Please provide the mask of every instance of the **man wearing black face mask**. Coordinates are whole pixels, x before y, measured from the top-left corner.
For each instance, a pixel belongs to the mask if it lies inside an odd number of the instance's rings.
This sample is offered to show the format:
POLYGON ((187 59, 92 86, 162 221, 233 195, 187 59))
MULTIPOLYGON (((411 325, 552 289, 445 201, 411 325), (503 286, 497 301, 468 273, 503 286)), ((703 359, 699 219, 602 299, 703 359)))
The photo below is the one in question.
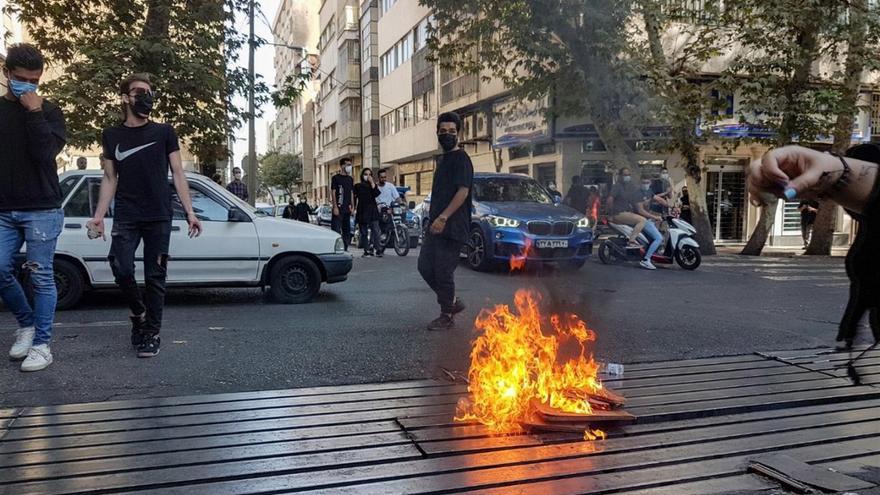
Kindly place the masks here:
POLYGON ((103 132, 104 175, 94 218, 86 224, 89 230, 102 238, 104 234, 104 218, 115 197, 109 259, 114 276, 130 307, 131 343, 136 348, 138 357, 153 357, 159 352, 160 342, 159 336, 162 320, 172 219, 172 191, 168 181, 169 167, 172 173, 174 186, 187 217, 190 237, 198 236, 203 229, 193 210, 187 179, 182 166, 178 139, 171 125, 149 121, 153 103, 153 94, 150 79, 146 74, 135 74, 121 82, 120 91, 126 121, 103 132), (142 239, 144 245, 143 254, 146 291, 143 298, 135 278, 135 253, 142 239))
POLYGON ((437 123, 438 140, 444 152, 439 159, 434 174, 429 217, 430 227, 419 255, 418 266, 420 274, 436 294, 442 314, 428 325, 428 330, 448 330, 454 326, 453 316, 466 308, 461 300, 455 297, 454 271, 458 264, 461 249, 468 238, 472 205, 471 192, 473 177, 473 165, 467 153, 458 146, 457 134, 461 127, 461 119, 457 114, 450 112, 439 115, 437 123))

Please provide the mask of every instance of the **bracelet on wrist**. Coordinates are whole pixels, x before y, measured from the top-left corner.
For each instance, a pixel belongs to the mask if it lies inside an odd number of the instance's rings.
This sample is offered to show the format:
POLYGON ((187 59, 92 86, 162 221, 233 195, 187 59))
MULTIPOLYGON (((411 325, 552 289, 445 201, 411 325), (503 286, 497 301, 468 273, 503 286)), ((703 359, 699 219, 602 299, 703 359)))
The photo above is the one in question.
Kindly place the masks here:
MULTIPOLYGON (((840 161, 843 167, 843 171, 835 171, 840 173, 840 175, 836 181, 831 185, 829 189, 835 192, 838 192, 842 190, 850 184, 852 170, 845 158, 841 155, 835 152, 829 152, 830 155, 837 157, 840 161)), ((829 176, 833 172, 822 172, 823 179, 829 176)), ((825 198, 827 191, 821 195, 825 198)))

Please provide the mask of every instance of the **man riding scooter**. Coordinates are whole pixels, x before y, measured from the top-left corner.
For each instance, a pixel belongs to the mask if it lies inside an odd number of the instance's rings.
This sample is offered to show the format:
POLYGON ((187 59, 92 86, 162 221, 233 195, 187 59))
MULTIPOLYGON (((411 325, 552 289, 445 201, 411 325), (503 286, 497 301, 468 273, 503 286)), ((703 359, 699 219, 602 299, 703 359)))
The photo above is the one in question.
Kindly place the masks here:
POLYGON ((625 167, 619 171, 620 181, 613 188, 608 198, 608 210, 611 214, 610 220, 615 223, 632 226, 633 230, 628 236, 629 246, 638 248, 637 237, 643 231, 653 240, 646 251, 644 259, 639 263, 644 269, 656 270, 651 258, 660 245, 662 237, 657 227, 647 219, 662 221, 662 217, 649 211, 650 203, 654 197, 650 187, 651 183, 650 178, 643 178, 641 188, 635 187, 632 183, 632 175, 629 168, 625 167))

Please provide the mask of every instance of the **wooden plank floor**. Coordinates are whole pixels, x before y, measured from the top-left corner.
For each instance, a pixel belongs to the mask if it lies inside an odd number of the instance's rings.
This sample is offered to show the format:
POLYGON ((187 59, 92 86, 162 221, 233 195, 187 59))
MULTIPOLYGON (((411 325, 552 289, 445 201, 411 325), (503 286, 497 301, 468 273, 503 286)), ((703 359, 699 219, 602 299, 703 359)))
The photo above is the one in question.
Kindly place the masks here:
POLYGON ((812 350, 626 365, 626 375, 605 382, 628 397, 627 409, 639 417, 635 424, 608 429, 608 440, 584 443, 578 435, 561 433, 493 435, 480 425, 452 422, 456 401, 466 393, 466 385, 430 380, 39 407, 0 410, 0 494, 141 493, 203 495, 302 493, 395 494, 440 493, 534 494, 638 493, 650 495, 755 492, 777 487, 768 480, 745 472, 749 458, 769 452, 782 452, 809 463, 830 467, 863 479, 880 479, 880 354, 865 356, 862 368, 868 384, 854 387, 837 368, 849 354, 812 350))

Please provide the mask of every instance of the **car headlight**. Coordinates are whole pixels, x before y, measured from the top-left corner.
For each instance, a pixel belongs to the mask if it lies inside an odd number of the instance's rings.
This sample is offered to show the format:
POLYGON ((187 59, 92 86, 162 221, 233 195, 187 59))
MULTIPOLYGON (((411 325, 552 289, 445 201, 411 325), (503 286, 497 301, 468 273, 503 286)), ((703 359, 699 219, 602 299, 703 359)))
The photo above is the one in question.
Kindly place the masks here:
POLYGON ((336 253, 342 253, 345 251, 344 246, 345 248, 344 243, 341 237, 340 237, 336 239, 334 251, 335 250, 336 253))
POLYGON ((520 222, 519 220, 503 217, 490 215, 487 219, 492 226, 497 227, 506 227, 515 228, 519 226, 520 222))
POLYGON ((589 228, 590 226, 590 220, 586 217, 584 217, 577 222, 577 227, 580 228, 589 228))

